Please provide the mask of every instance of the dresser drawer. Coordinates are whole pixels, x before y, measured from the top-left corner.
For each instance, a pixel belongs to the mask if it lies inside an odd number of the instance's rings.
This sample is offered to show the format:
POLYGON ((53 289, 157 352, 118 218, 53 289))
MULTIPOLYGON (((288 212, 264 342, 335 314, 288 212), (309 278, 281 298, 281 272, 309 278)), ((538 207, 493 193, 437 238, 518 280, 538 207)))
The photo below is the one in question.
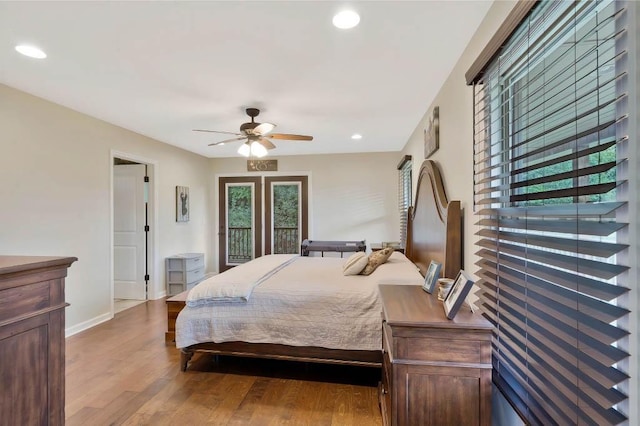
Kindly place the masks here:
POLYGON ((15 287, 0 291, 0 322, 12 319, 50 307, 50 282, 41 282, 17 287, 15 287))
POLYGON ((186 276, 186 283, 190 284, 191 283, 202 280, 204 276, 204 267, 201 267, 196 269, 187 271, 186 276))
POLYGON ((187 258, 185 268, 187 271, 191 271, 197 269, 203 269, 204 267, 204 260, 203 255, 195 257, 187 258))
POLYGON ((483 350, 483 346, 490 346, 488 342, 468 340, 426 338, 400 338, 398 344, 398 357, 410 360, 422 360, 446 362, 475 363, 486 363, 491 361, 483 358, 483 354, 490 354, 490 350, 488 351, 483 350))

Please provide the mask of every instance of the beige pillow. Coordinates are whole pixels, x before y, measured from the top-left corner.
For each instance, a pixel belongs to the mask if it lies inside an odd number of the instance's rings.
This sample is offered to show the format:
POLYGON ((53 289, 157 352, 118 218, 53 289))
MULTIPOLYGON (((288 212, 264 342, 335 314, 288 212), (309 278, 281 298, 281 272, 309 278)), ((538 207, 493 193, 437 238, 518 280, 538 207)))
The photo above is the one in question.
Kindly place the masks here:
POLYGON ((368 257, 365 252, 356 252, 347 258, 343 265, 343 273, 345 276, 352 275, 358 275, 364 268, 368 262, 368 257))
POLYGON ((364 268, 360 274, 363 275, 369 275, 374 272, 377 267, 385 263, 389 258, 393 252, 393 248, 388 247, 381 250, 374 252, 369 256, 367 264, 364 268))

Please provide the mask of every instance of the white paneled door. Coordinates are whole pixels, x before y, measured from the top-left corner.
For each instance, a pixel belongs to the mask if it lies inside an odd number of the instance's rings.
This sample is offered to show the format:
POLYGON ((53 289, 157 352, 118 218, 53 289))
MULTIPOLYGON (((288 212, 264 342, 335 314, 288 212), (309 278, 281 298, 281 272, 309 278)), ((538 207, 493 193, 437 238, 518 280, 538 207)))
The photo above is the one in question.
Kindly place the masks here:
POLYGON ((146 266, 145 227, 146 223, 145 192, 145 165, 141 164, 114 165, 114 185, 113 189, 114 205, 114 299, 127 299, 146 300, 146 284, 145 280, 146 266))

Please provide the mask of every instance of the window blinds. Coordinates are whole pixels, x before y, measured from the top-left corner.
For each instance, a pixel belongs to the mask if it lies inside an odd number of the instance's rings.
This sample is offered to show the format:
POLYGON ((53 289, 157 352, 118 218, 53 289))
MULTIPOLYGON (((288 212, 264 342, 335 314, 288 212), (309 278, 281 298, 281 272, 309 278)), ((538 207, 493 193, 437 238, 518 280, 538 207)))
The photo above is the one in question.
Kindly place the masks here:
POLYGON ((617 255, 628 249, 619 232, 628 225, 617 220, 617 212, 626 204, 621 187, 626 186, 624 153, 628 144, 627 89, 627 17, 623 1, 538 2, 474 82, 474 205, 478 217, 479 295, 482 312, 495 326, 493 353, 494 381, 520 413, 530 424, 618 424, 627 419, 617 406, 628 397, 616 386, 629 378, 617 364, 629 356, 620 341, 629 334, 616 323, 629 312, 617 299, 628 291, 627 266, 619 264, 617 255))
POLYGON ((398 206, 400 214, 400 242, 402 248, 406 247, 408 212, 412 202, 412 157, 409 155, 405 155, 397 166, 398 172, 398 206))

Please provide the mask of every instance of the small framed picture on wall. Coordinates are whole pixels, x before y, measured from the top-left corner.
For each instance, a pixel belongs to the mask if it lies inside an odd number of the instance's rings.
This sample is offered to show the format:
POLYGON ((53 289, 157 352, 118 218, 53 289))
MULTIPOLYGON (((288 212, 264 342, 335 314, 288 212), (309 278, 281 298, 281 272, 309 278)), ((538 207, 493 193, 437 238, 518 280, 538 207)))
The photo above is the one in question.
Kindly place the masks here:
POLYGON ((176 186, 176 222, 189 222, 189 215, 190 211, 189 206, 189 187, 185 186, 176 186))
POLYGON ((435 106, 429 118, 429 122, 427 128, 424 129, 424 151, 425 159, 429 158, 431 155, 439 149, 439 107, 435 106))

